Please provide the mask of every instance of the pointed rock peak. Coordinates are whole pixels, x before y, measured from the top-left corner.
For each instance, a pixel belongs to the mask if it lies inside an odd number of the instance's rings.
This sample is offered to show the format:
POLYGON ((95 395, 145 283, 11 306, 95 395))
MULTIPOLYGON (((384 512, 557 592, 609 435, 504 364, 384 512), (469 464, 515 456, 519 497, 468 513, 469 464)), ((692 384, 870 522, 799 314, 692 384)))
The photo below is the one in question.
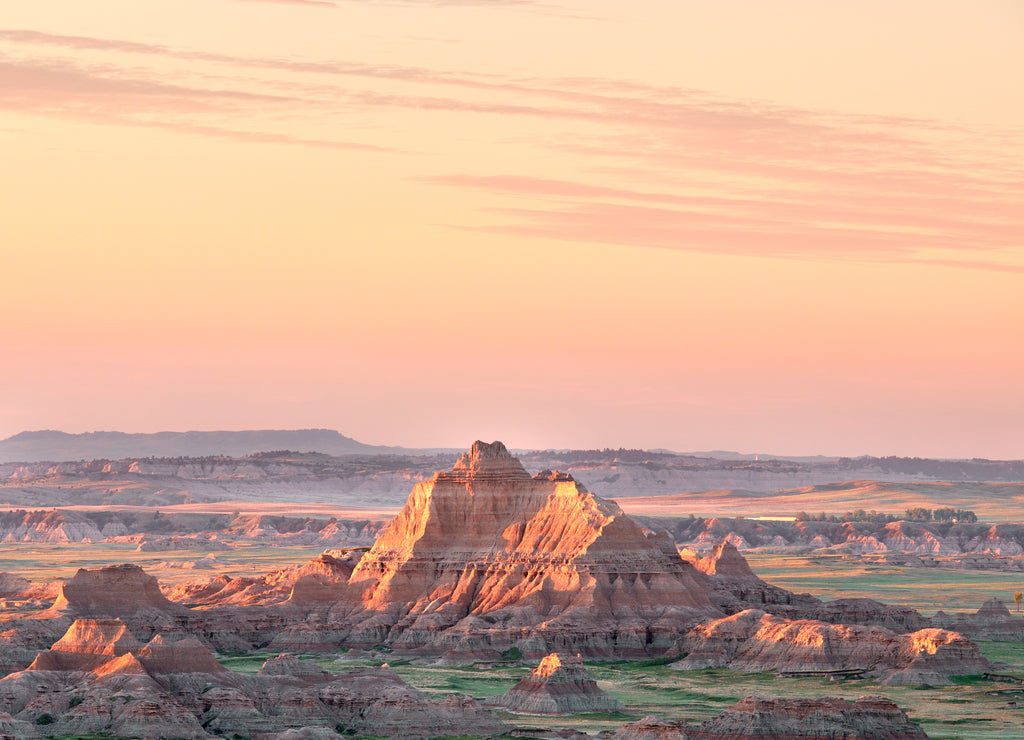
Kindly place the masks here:
POLYGON ((579 655, 561 655, 553 653, 543 658, 538 666, 527 676, 506 693, 487 699, 486 704, 528 714, 570 714, 594 712, 611 712, 624 710, 625 706, 601 690, 588 674, 579 655))
POLYGON ((114 656, 123 654, 140 644, 128 630, 125 624, 116 619, 77 619, 60 640, 55 643, 51 649, 56 651, 114 656))
POLYGON ((132 675, 149 675, 141 663, 132 653, 127 653, 108 661, 99 666, 91 671, 99 678, 109 676, 132 675))
POLYGON ((991 598, 983 603, 976 615, 993 618, 1009 618, 1012 616, 1009 610, 1006 606, 1004 602, 997 598, 991 598))
POLYGON ((696 566, 699 570, 709 575, 716 575, 734 578, 757 578, 745 559, 731 542, 724 540, 717 545, 712 550, 707 556, 697 561, 696 566))
POLYGON ((496 441, 489 444, 478 440, 473 443, 469 452, 462 455, 454 465, 450 475, 457 477, 463 477, 471 479, 487 478, 504 479, 529 479, 530 477, 521 464, 519 460, 510 453, 502 442, 496 441))

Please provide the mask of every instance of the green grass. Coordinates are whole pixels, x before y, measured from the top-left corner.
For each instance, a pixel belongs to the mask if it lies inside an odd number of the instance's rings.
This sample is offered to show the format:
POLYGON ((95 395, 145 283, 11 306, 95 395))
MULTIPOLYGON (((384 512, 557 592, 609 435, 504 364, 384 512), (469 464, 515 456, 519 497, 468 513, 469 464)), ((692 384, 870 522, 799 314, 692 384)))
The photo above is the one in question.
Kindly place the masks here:
POLYGON ((1013 592, 1024 590, 1024 573, 958 570, 933 568, 911 568, 866 563, 843 559, 839 555, 810 556, 746 553, 746 557, 755 573, 770 583, 800 593, 808 592, 822 599, 857 597, 871 598, 885 603, 909 606, 929 616, 939 610, 950 612, 976 611, 984 601, 994 597, 999 598, 1012 607, 1013 592))

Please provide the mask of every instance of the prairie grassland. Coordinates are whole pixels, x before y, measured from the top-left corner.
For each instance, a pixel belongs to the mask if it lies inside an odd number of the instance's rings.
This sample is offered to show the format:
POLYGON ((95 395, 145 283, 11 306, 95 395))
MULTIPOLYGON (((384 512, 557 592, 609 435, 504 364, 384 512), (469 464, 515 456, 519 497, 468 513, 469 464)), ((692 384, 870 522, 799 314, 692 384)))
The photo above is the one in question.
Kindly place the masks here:
POLYGON ((118 543, 6 543, 0 546, 0 570, 17 574, 34 582, 46 582, 72 577, 79 568, 96 568, 119 563, 132 563, 138 565, 157 578, 162 585, 171 585, 187 581, 224 574, 231 576, 255 576, 293 565, 304 563, 319 555, 319 549, 306 546, 286 547, 269 547, 264 545, 240 543, 230 550, 213 552, 180 550, 157 552, 138 552, 134 544, 118 543), (214 567, 207 569, 195 569, 167 566, 174 563, 185 564, 204 559, 209 555, 214 567))
POLYGON ((901 567, 846 560, 837 555, 800 555, 744 553, 754 572, 769 583, 800 593, 806 592, 827 600, 848 597, 866 597, 885 603, 909 606, 929 616, 940 610, 948 612, 974 612, 986 600, 996 596, 1011 606, 1013 592, 1024 590, 1024 573, 901 567))
MULTIPOLYGON (((770 673, 749 674, 723 669, 675 672, 662 661, 610 661, 587 663, 587 669, 600 687, 627 705, 628 713, 551 717, 504 715, 506 720, 519 727, 537 730, 571 728, 592 733, 616 729, 627 721, 651 714, 667 719, 699 724, 746 696, 811 697, 838 696, 851 701, 862 695, 888 696, 922 726, 932 740, 1019 740, 1024 716, 1024 685, 989 681, 976 677, 962 678, 949 687, 884 687, 869 679, 833 681, 823 678, 779 678, 770 673)), ((476 667, 472 666, 419 666, 400 659, 389 664, 410 685, 438 699, 456 692, 483 699, 506 691, 529 672, 529 666, 476 667)), ((988 658, 1010 664, 1009 672, 1024 676, 1024 643, 979 643, 988 658)), ((270 654, 219 657, 231 670, 250 674, 255 672, 270 654)), ((332 672, 343 673, 351 664, 335 660, 332 656, 301 656, 332 672)))
MULTIPOLYGON (((852 701, 862 695, 883 695, 894 701, 935 740, 1019 740, 1024 716, 1024 685, 994 682, 976 678, 965 678, 948 687, 884 687, 869 679, 833 681, 823 678, 779 678, 770 673, 748 674, 722 669, 680 672, 654 661, 588 663, 588 671, 603 689, 628 706, 628 714, 545 717, 506 715, 506 719, 520 727, 534 729, 572 728, 592 733, 619 728, 625 721, 651 714, 667 719, 696 724, 713 716, 747 695, 790 697, 838 696, 852 701)), ((418 666, 400 663, 391 666, 411 685, 437 698, 455 692, 482 698, 506 691, 528 672, 528 667, 434 667, 418 666)), ((1012 663, 1012 673, 1024 675, 1024 646, 1014 643, 981 643, 987 657, 1012 663)))

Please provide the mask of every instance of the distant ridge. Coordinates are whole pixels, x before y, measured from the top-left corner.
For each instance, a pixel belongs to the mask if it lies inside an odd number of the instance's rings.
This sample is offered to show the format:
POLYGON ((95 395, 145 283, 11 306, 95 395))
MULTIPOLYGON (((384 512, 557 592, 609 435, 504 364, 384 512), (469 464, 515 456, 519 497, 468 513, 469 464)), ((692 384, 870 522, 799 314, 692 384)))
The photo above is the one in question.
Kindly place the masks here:
POLYGON ((391 453, 394 448, 366 445, 330 429, 305 429, 300 430, 190 431, 183 432, 131 433, 101 431, 73 434, 51 430, 22 432, 0 442, 0 462, 17 462, 68 461, 95 459, 113 460, 137 457, 198 457, 218 455, 237 457, 259 452, 286 450, 340 455, 358 453, 391 453))

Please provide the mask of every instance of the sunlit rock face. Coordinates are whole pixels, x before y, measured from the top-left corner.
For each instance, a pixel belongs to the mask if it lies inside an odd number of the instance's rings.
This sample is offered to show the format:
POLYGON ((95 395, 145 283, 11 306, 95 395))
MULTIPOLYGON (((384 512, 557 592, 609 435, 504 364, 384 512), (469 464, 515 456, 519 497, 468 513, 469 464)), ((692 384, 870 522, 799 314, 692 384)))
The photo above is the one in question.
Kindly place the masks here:
POLYGON ((579 656, 563 656, 553 653, 542 659, 539 665, 526 677, 505 693, 485 700, 485 704, 506 709, 517 713, 550 715, 624 711, 626 707, 620 702, 601 690, 587 672, 579 656))
MULTIPOLYGON (((436 473, 431 479, 416 485, 405 506, 355 568, 341 599, 330 611, 328 620, 349 645, 386 643, 459 652, 502 651, 516 645, 536 658, 554 649, 587 654, 644 653, 653 648, 668 648, 681 626, 720 612, 708 601, 708 579, 680 558, 668 536, 648 535, 613 503, 595 496, 566 474, 545 471, 532 477, 501 443, 476 442, 449 472, 436 473)), ((281 636, 274 646, 286 649, 303 647, 296 630, 281 636)))
POLYGON ((697 626, 684 637, 682 647, 689 653, 672 667, 686 670, 725 666, 745 672, 775 671, 784 673, 831 672, 854 671, 878 677, 883 683, 916 685, 949 683, 949 676, 979 674, 992 670, 992 665, 981 655, 977 646, 957 633, 933 628, 906 634, 898 634, 881 627, 830 624, 813 620, 788 620, 753 609, 697 626))

